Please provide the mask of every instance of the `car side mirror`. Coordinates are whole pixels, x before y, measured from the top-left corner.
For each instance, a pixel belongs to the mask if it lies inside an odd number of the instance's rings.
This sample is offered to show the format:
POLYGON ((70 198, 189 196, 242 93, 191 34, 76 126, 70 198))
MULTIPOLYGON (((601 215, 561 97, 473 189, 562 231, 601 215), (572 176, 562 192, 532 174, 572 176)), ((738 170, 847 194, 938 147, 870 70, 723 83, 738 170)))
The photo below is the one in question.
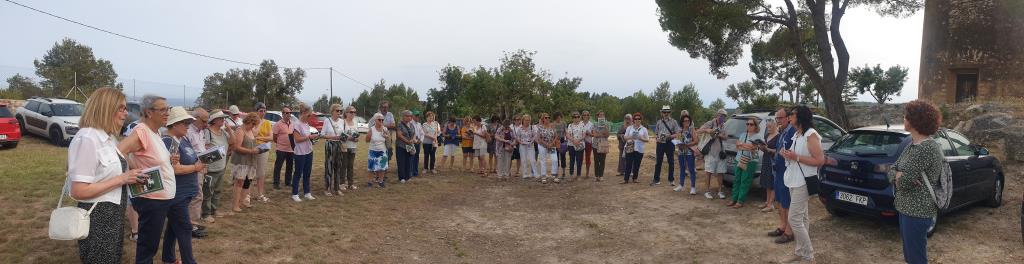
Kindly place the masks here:
POLYGON ((974 154, 976 156, 981 156, 990 155, 989 150, 979 145, 974 145, 975 149, 974 154))

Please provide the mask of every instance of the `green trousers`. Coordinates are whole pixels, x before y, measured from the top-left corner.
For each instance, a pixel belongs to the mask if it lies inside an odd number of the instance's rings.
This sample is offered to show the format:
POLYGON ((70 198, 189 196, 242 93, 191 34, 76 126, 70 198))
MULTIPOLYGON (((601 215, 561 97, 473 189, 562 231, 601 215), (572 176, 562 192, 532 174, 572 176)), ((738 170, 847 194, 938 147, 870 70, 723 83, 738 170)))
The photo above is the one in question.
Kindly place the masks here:
POLYGON ((751 161, 747 163, 747 168, 743 169, 735 167, 732 194, 732 201, 739 203, 743 203, 747 195, 752 182, 754 172, 757 168, 758 163, 755 161, 751 161))

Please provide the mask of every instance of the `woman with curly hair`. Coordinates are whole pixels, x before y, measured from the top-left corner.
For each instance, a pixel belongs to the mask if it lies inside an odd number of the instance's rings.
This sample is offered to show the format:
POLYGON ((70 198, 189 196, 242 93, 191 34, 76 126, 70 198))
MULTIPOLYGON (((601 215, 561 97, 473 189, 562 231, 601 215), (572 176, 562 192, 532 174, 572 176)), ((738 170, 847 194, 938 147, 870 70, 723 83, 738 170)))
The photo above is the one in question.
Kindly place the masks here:
POLYGON ((938 184, 944 162, 940 144, 931 137, 938 131, 942 118, 940 111, 928 101, 916 100, 905 104, 904 129, 909 132, 912 140, 911 144, 905 148, 888 174, 889 179, 893 185, 895 198, 894 202, 895 208, 899 213, 899 227, 902 240, 904 259, 908 264, 927 263, 927 231, 934 224, 932 218, 937 215, 938 209, 928 189, 938 184))

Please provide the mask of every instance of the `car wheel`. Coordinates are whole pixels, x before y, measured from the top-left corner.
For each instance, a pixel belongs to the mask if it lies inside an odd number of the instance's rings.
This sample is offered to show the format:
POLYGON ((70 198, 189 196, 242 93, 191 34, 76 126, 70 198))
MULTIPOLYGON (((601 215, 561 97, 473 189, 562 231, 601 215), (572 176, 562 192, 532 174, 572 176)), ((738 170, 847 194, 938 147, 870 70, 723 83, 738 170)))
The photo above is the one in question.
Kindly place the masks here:
POLYGON ((1003 179, 1004 178, 1000 177, 995 180, 993 194, 989 199, 985 202, 988 207, 995 208, 1001 206, 1002 202, 1003 183, 1003 179))
POLYGON ((55 145, 59 146, 63 146, 63 134, 57 126, 52 126, 49 131, 49 135, 51 142, 55 145))
POLYGON ((932 224, 928 229, 927 233, 927 237, 932 237, 932 236, 935 232, 937 228, 938 213, 935 217, 934 215, 932 218, 932 224))
POLYGON ((27 131, 25 126, 25 122, 23 118, 20 116, 19 116, 15 119, 17 119, 19 126, 19 127, 22 132, 22 133, 26 133, 27 131))

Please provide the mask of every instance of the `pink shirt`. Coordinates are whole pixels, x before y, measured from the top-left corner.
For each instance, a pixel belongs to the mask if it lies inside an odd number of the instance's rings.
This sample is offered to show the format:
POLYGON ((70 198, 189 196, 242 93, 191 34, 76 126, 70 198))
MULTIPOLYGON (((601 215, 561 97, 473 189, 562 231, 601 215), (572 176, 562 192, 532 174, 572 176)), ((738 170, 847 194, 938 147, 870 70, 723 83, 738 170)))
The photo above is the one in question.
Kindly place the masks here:
POLYGON ((144 123, 140 122, 133 130, 129 137, 138 137, 141 145, 141 150, 129 154, 128 161, 130 168, 137 169, 145 169, 153 167, 160 167, 159 171, 162 179, 163 190, 140 196, 145 198, 159 200, 169 200, 174 198, 176 190, 176 184, 174 172, 170 162, 170 155, 160 136, 154 132, 144 123))
POLYGON ((277 122, 273 127, 273 134, 277 135, 276 146, 277 151, 289 152, 293 152, 290 141, 289 140, 289 136, 292 132, 294 127, 293 124, 286 124, 283 122, 277 122))

